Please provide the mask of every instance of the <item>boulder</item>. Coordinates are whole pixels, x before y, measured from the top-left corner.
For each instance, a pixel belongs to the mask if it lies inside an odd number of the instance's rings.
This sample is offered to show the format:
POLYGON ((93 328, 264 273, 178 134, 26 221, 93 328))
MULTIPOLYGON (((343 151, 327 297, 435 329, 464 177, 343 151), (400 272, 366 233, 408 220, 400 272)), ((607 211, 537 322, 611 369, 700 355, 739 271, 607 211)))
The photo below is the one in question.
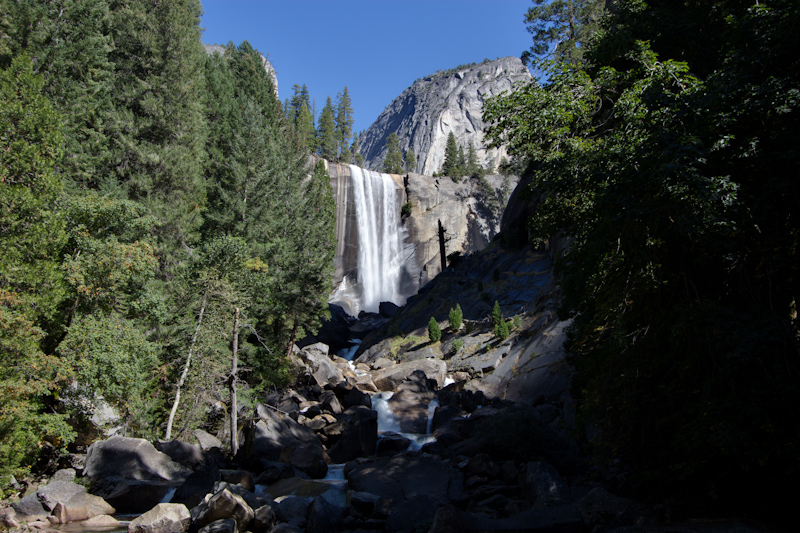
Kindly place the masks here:
POLYGON ((405 381, 398 386, 397 390, 388 401, 388 406, 400 428, 401 432, 407 433, 426 434, 427 428, 430 402, 435 398, 434 389, 423 371, 415 370, 405 381))
POLYGON ((329 444, 328 455, 333 463, 344 463, 360 457, 368 457, 375 454, 378 438, 377 432, 378 428, 377 413, 362 404, 349 408, 337 416, 337 422, 325 428, 324 432, 329 438, 329 444))
POLYGON ((199 529, 197 533, 238 533, 237 524, 235 519, 230 518, 228 519, 221 519, 213 522, 199 529))
POLYGON ((254 512, 241 496, 237 495, 226 489, 223 489, 201 503, 196 507, 191 510, 191 515, 193 527, 201 528, 218 520, 234 518, 240 530, 245 531, 253 521, 254 516, 254 512))
POLYGON ((63 524, 75 521, 82 521, 94 518, 94 517, 113 514, 116 510, 104 500, 98 496, 87 494, 85 490, 74 495, 66 501, 60 501, 55 505, 52 515, 57 518, 58 523, 63 524))
POLYGON ((176 491, 170 501, 174 503, 183 503, 190 509, 198 505, 208 493, 212 492, 215 483, 220 480, 220 472, 217 466, 213 465, 206 465, 194 471, 187 477, 185 481, 176 491))
POLYGON ((314 498, 291 495, 280 497, 275 500, 278 505, 277 515, 281 520, 301 529, 306 527, 308 510, 314 498))
POLYGON ((437 359, 421 359, 413 361, 397 364, 372 372, 372 381, 379 390, 384 391, 393 391, 404 381, 408 379, 412 373, 419 370, 423 372, 427 378, 435 380, 439 389, 444 385, 447 372, 447 365, 444 361, 437 359))
POLYGON ((255 490, 254 480, 251 473, 244 470, 236 470, 220 469, 220 474, 221 480, 228 483, 241 485, 245 490, 252 492, 255 490))
POLYGON ((306 533, 334 533, 340 529, 342 518, 342 508, 333 504, 323 497, 318 497, 313 500, 307 511, 306 533))
POLYGON ((440 505, 423 497, 419 497, 406 501, 392 507, 391 511, 387 520, 387 529, 392 532, 405 533, 413 533, 419 531, 427 531, 432 523, 440 505))
POLYGON ((380 302, 379 307, 379 314, 386 318, 392 318, 398 314, 400 307, 392 302, 380 302))
POLYGON ((254 519, 251 528, 254 533, 263 533, 267 531, 275 525, 276 517, 275 511, 271 505, 264 505, 254 510, 254 519))
POLYGON ((99 529, 107 530, 107 528, 116 528, 120 527, 120 522, 112 516, 108 515, 98 515, 83 521, 79 525, 86 530, 99 529))
POLYGON ((621 527, 627 525, 641 522, 646 513, 645 507, 640 503, 611 494, 603 488, 595 487, 576 503, 584 521, 590 529, 621 527))
POLYGON ((295 355, 313 378, 318 385, 323 386, 330 384, 334 385, 344 380, 341 372, 336 366, 329 356, 329 349, 328 345, 321 343, 316 343, 302 349, 295 355))
POLYGON ((345 470, 351 489, 361 492, 366 492, 390 499, 397 503, 418 497, 422 497, 440 505, 465 501, 468 496, 464 487, 462 473, 441 460, 422 456, 418 457, 397 456, 389 458, 381 458, 357 465, 345 470))
POLYGON ((193 433, 203 451, 207 451, 211 450, 215 448, 220 449, 222 448, 222 442, 216 437, 212 435, 201 429, 196 429, 193 433))
POLYGON ((143 481, 153 481, 177 484, 182 483, 191 471, 172 460, 167 454, 160 452, 148 441, 144 439, 120 437, 116 436, 103 441, 98 441, 92 444, 88 450, 83 475, 93 481, 100 479, 121 479, 143 481))
POLYGON ((301 470, 310 476, 316 478, 324 477, 327 472, 327 455, 313 430, 299 424, 290 418, 282 415, 260 403, 256 408, 256 423, 250 423, 242 450, 245 459, 251 467, 259 472, 263 470, 262 461, 278 461, 287 463, 301 470))
POLYGON ((160 503, 150 510, 130 522, 128 529, 128 533, 174 533, 187 531, 191 523, 191 516, 189 511, 184 504, 160 503))
POLYGON ((47 511, 52 511, 58 502, 66 502, 76 495, 86 493, 86 487, 67 481, 54 481, 45 486, 38 489, 36 493, 39 500, 47 511))
POLYGON ((154 445, 157 450, 166 454, 174 461, 190 469, 194 469, 203 464, 206 458, 200 445, 192 444, 177 440, 170 441, 157 441, 154 445))

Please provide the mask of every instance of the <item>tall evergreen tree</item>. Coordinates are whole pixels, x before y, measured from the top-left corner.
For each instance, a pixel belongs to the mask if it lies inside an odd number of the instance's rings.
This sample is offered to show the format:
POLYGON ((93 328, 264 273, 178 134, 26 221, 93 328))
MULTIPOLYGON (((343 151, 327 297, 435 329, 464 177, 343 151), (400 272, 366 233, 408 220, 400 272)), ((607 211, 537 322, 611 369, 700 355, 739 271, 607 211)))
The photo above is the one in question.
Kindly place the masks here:
POLYGON ((383 165, 383 171, 387 173, 399 174, 403 172, 403 157, 400 147, 398 135, 394 132, 393 132, 387 136, 386 146, 387 152, 383 165))
POLYGON ((405 160, 405 170, 409 172, 416 172, 417 163, 415 155, 413 148, 409 147, 409 149, 406 153, 405 160))
POLYGON ((459 161, 458 160, 458 147, 454 134, 451 130, 448 135, 445 152, 445 159, 442 170, 443 174, 452 178, 458 179, 460 176, 458 172, 459 161))
POLYGON ((340 161, 347 157, 347 161, 343 162, 349 162, 349 155, 351 155, 349 150, 353 124, 354 122, 352 104, 347 86, 345 86, 342 92, 337 94, 336 109, 337 107, 336 118, 336 129, 339 146, 340 161))
POLYGON ((332 161, 336 160, 338 153, 338 144, 335 120, 332 101, 330 97, 328 97, 320 115, 316 134, 317 140, 318 154, 325 159, 332 161))
POLYGON ((111 57, 117 66, 113 93, 116 112, 111 131, 116 149, 113 155, 116 178, 125 186, 129 198, 141 201, 160 220, 157 227, 159 254, 163 265, 168 269, 178 261, 179 250, 194 240, 201 221, 200 215, 205 196, 202 168, 205 151, 206 125, 203 117, 205 52, 200 42, 200 5, 198 0, 180 0, 154 5, 144 0, 112 3, 111 29, 115 44, 111 57))
POLYGON ((353 140, 350 150, 353 158, 353 163, 359 166, 363 167, 364 161, 362 154, 360 153, 359 138, 359 134, 355 134, 353 140))

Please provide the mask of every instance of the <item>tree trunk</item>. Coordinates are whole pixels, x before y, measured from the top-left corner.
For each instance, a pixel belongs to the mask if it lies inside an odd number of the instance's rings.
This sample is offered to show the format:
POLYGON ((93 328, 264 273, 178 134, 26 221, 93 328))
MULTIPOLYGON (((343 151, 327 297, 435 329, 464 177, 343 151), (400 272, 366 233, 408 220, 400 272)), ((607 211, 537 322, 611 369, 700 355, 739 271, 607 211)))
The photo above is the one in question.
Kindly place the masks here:
POLYGON ((239 319, 239 307, 235 308, 234 325, 232 343, 232 366, 230 380, 230 390, 231 404, 230 408, 231 438, 231 453, 234 457, 238 452, 238 411, 236 385, 238 366, 238 341, 239 319))
POLYGON ((180 401, 181 391, 190 367, 193 351, 199 330, 200 329, 206 305, 206 300, 204 296, 199 315, 196 328, 193 335, 187 359, 176 387, 176 394, 170 413, 166 430, 165 440, 169 441, 171 438, 171 433, 175 415, 180 401))
POLYGON ((446 231, 441 222, 441 220, 438 220, 438 230, 440 253, 441 267, 441 271, 444 273, 447 267, 447 261, 445 243, 445 235, 446 231))
POLYGON ((293 347, 295 342, 298 330, 299 325, 297 319, 295 318, 291 337, 288 346, 286 354, 287 358, 291 356, 293 347))

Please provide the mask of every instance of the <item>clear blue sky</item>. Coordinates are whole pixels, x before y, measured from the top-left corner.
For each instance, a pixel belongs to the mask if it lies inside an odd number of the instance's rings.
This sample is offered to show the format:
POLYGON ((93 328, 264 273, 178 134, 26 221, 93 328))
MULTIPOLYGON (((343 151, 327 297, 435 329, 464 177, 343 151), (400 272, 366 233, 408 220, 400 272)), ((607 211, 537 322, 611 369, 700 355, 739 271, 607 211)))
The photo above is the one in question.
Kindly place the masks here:
POLYGON ((292 95, 292 84, 306 84, 320 112, 328 95, 333 99, 347 86, 352 99, 356 131, 367 129, 388 104, 418 78, 462 64, 509 56, 519 57, 532 43, 523 21, 524 15, 532 2, 528 0, 201 0, 205 13, 201 22, 204 28, 203 43, 211 44, 239 43, 246 40, 270 59, 277 73, 281 102, 292 95))

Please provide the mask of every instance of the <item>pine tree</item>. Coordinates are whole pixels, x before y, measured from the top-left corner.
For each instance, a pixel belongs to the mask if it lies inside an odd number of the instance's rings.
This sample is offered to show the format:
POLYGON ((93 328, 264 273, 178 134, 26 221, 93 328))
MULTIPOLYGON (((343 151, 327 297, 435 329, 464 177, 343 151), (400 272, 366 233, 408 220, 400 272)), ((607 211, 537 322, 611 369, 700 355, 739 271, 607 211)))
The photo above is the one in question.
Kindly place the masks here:
POLYGON ((353 139, 353 143, 352 143, 350 151, 353 157, 353 162, 358 166, 363 167, 364 163, 363 157, 360 152, 359 141, 359 135, 355 135, 353 139))
POLYGON ((473 144, 470 140, 468 147, 466 169, 466 174, 472 177, 482 177, 485 172, 481 165, 478 163, 477 154, 473 144))
POLYGON ((352 104, 347 86, 345 86, 342 92, 337 95, 336 131, 339 145, 340 160, 347 163, 350 160, 344 161, 345 153, 349 153, 350 140, 352 136, 352 128, 354 122, 352 104))
POLYGON ((428 334, 430 342, 438 342, 441 338, 442 333, 437 321, 434 317, 431 317, 428 326, 428 334))
POLYGON ((405 160, 405 170, 408 172, 416 172, 417 164, 415 154, 413 148, 409 148, 406 153, 405 160))
POLYGON ((159 220, 156 231, 162 264, 169 271, 178 261, 182 248, 196 239, 205 195, 202 167, 205 153, 206 124, 204 118, 205 81, 204 70, 206 55, 200 41, 200 3, 196 0, 181 0, 153 5, 143 0, 113 2, 110 22, 115 48, 110 57, 115 63, 114 105, 116 109, 111 131, 116 149, 113 158, 117 180, 125 186, 129 198, 141 201, 159 220))
POLYGON ((330 161, 336 160, 338 153, 338 145, 335 120, 333 110, 332 99, 328 97, 321 113, 319 119, 316 137, 317 137, 317 153, 322 157, 330 161))
POLYGON ((496 300, 492 313, 493 330, 495 335, 504 341, 508 337, 510 333, 508 325, 503 316, 499 303, 496 300))
POLYGON ((463 317, 463 312, 458 303, 455 308, 450 310, 449 315, 449 323, 452 330, 456 333, 460 328, 462 323, 463 317))
POLYGON ((606 9, 607 0, 533 0, 534 6, 528 9, 525 19, 528 31, 533 35, 533 44, 529 50, 524 52, 522 58, 525 63, 536 57, 541 59, 551 55, 555 60, 578 64, 582 61, 583 53, 590 38, 599 28, 599 21, 606 9))
POLYGON ((388 135, 386 143, 387 153, 383 165, 383 171, 387 173, 399 174, 403 172, 403 159, 397 134, 394 132, 388 135))
POLYGON ((460 177, 458 174, 458 148, 455 137, 452 130, 448 135, 445 152, 445 159, 442 170, 443 174, 452 178, 457 182, 460 177))

